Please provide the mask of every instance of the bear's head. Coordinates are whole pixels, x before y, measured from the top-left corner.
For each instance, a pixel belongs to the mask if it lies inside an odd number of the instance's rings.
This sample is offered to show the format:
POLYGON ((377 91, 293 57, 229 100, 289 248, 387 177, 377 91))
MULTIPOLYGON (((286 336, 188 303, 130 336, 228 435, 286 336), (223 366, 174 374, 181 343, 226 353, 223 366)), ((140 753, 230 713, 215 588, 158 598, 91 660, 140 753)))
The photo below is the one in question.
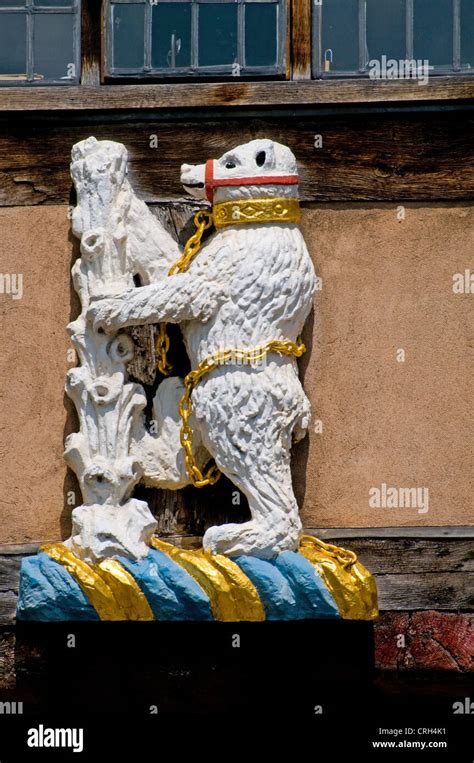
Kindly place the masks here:
POLYGON ((296 160, 293 153, 288 147, 268 139, 258 139, 238 146, 224 154, 218 160, 208 160, 207 164, 195 165, 183 164, 181 168, 181 181, 187 193, 198 199, 207 199, 212 202, 220 202, 240 199, 285 197, 298 198, 298 180, 296 160))

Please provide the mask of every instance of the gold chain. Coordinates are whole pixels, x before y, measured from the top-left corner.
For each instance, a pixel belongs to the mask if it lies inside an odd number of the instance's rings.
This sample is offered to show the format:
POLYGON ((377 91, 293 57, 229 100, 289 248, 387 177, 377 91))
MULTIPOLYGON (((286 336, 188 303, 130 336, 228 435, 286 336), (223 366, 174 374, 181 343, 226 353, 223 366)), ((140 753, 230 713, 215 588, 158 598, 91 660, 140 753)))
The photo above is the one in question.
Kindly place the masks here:
POLYGON ((227 362, 243 361, 250 364, 262 359, 269 353, 276 353, 289 356, 301 357, 307 348, 299 337, 296 343, 289 340, 273 340, 260 347, 249 350, 239 349, 230 349, 218 352, 201 362, 196 369, 187 374, 184 380, 185 392, 179 403, 179 411, 182 421, 180 436, 180 441, 185 453, 185 464, 190 478, 194 486, 199 488, 215 484, 222 474, 214 462, 203 475, 195 461, 193 453, 193 432, 188 420, 192 411, 192 401, 191 396, 194 389, 204 377, 218 367, 227 362))
POLYGON ((327 543, 313 536, 303 535, 300 539, 300 546, 313 546, 321 551, 325 551, 326 553, 334 558, 345 568, 351 567, 353 565, 357 562, 357 556, 353 551, 327 543))
POLYGON ((174 368, 169 364, 167 359, 167 355, 170 345, 170 340, 167 332, 166 323, 159 323, 159 333, 156 340, 155 347, 155 353, 158 357, 157 362, 157 368, 164 376, 168 376, 174 368))
MULTIPOLYGON (((211 213, 204 210, 197 212, 193 219, 197 230, 188 240, 185 246, 182 257, 169 269, 168 276, 173 275, 178 272, 185 272, 188 268, 192 260, 199 250, 201 245, 201 241, 204 231, 213 225, 213 218, 211 213)), ((159 332, 155 346, 155 353, 158 357, 157 362, 157 368, 164 376, 168 376, 174 368, 168 363, 167 356, 170 345, 169 335, 168 337, 166 323, 159 323, 159 332)))
POLYGON ((192 260, 201 248, 201 240, 205 230, 209 228, 213 225, 213 217, 212 213, 205 210, 200 210, 194 217, 194 223, 196 227, 196 232, 190 237, 186 243, 182 257, 169 269, 168 276, 174 275, 178 272, 185 272, 188 268, 192 260))

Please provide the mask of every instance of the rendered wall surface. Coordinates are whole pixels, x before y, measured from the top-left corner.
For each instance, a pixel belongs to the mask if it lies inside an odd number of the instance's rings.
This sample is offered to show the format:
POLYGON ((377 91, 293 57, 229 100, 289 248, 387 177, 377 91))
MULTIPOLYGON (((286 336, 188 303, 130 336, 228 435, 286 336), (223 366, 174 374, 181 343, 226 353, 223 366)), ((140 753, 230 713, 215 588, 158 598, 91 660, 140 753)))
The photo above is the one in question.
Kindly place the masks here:
POLYGON ((63 392, 66 370, 77 363, 68 359, 69 340, 65 328, 72 315, 76 315, 79 308, 70 282, 70 267, 75 257, 67 206, 0 208, 0 274, 23 274, 23 297, 16 300, 7 294, 0 294, 0 468, 0 543, 25 543, 41 540, 54 540, 66 534, 71 508, 66 505, 66 490, 75 488, 70 477, 66 482, 67 470, 62 456, 64 435, 76 428, 72 409, 63 392))
POLYGON ((474 207, 461 204, 454 206, 409 204, 405 207, 367 204, 307 210, 302 227, 323 284, 315 310, 312 348, 304 363, 304 384, 312 402, 314 418, 323 421, 323 434, 310 433, 307 454, 300 453, 295 464, 295 483, 304 506, 303 523, 313 527, 470 524, 473 514, 474 420, 472 406, 473 381, 474 293, 454 294, 452 275, 473 269, 474 207), (424 489, 428 491, 428 512, 421 513, 418 508, 370 508, 369 489, 382 486, 424 489), (404 363, 396 360, 399 349, 405 351, 404 363))
MULTIPOLYGON (((460 204, 406 204, 404 220, 397 204, 322 205, 304 210, 302 228, 323 285, 316 297, 316 308, 307 325, 304 338, 310 350, 300 364, 305 386, 313 407, 313 422, 309 437, 294 450, 295 487, 302 507, 303 523, 311 527, 469 524, 472 520, 473 426, 472 399, 474 293, 454 294, 453 275, 473 268, 474 220, 473 205, 460 204), (382 486, 420 490, 412 508, 370 507, 368 490, 382 486)), ((0 274, 23 274, 22 300, 0 292, 0 543, 22 543, 66 537, 69 527, 68 490, 79 490, 73 478, 67 474, 62 455, 64 435, 77 429, 74 414, 63 393, 65 373, 75 363, 68 354, 70 344, 64 327, 79 310, 70 285, 69 269, 76 255, 65 205, 0 209, 0 274)))

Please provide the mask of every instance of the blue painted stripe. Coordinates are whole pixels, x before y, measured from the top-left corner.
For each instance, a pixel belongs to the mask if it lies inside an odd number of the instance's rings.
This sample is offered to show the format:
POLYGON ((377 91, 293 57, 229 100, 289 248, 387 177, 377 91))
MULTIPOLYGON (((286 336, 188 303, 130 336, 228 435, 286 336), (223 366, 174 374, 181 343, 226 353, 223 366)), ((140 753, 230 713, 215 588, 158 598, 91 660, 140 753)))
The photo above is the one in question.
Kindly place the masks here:
POLYGON ((271 563, 276 566, 289 582, 295 596, 298 610, 298 618, 341 617, 338 607, 332 595, 325 585, 315 568, 308 559, 301 555, 292 551, 283 551, 271 563))
POLYGON ((77 582, 62 565, 54 561, 43 551, 34 556, 22 559, 20 574, 20 587, 17 608, 17 619, 24 621, 64 621, 101 620, 77 582))
POLYGON ((157 620, 214 620, 212 613, 209 597, 193 578, 179 565, 163 552, 157 549, 151 549, 147 557, 138 562, 120 557, 119 561, 133 576, 147 598, 151 608, 157 620))
POLYGON ((249 556, 238 556, 233 559, 250 579, 257 589, 266 613, 266 620, 290 620, 298 617, 295 596, 288 581, 273 563, 268 561, 249 556))

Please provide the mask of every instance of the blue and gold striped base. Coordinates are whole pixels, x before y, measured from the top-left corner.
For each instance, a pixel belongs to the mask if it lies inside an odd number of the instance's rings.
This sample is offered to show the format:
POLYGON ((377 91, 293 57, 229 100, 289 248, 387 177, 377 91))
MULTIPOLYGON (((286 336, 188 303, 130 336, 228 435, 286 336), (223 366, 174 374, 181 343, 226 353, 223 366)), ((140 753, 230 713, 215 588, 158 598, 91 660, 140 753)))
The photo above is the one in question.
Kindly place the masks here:
POLYGON ((249 621, 333 618, 371 620, 377 617, 377 593, 374 579, 351 552, 319 541, 311 536, 302 536, 299 552, 284 551, 270 561, 244 555, 233 559, 220 555, 212 555, 202 549, 184 550, 154 537, 147 558, 135 562, 126 558, 108 559, 94 565, 85 563, 61 543, 44 545, 36 556, 25 558, 22 563, 17 618, 24 621, 113 620, 141 621, 204 620, 233 621, 249 621))

